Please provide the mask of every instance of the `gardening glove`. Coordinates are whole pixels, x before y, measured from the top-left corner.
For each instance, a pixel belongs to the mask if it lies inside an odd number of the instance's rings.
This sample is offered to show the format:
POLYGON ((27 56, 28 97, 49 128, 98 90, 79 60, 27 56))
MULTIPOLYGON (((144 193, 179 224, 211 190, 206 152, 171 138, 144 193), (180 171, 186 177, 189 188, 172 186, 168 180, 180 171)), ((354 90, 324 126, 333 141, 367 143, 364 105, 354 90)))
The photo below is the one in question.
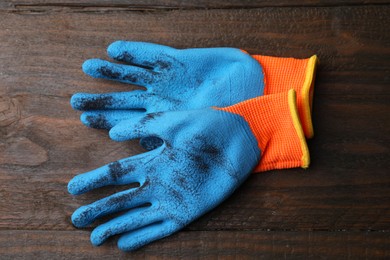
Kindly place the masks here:
POLYGON ((166 46, 149 43, 117 41, 108 46, 108 55, 112 58, 125 64, 114 63, 98 59, 91 59, 84 62, 82 71, 95 78, 103 78, 145 87, 147 90, 137 90, 126 92, 99 94, 78 93, 72 96, 71 101, 72 108, 88 112, 81 114, 81 120, 86 126, 109 129, 121 121, 137 116, 153 112, 195 109, 209 107, 214 105, 227 106, 252 98, 263 95, 263 73, 260 64, 249 55, 239 49, 229 48, 211 48, 179 50, 166 46))
POLYGON ((124 185, 139 182, 139 187, 122 191, 77 209, 72 216, 72 222, 77 227, 86 227, 102 216, 120 212, 124 213, 95 228, 91 235, 91 243, 96 246, 101 245, 108 238, 114 235, 121 235, 118 241, 118 248, 127 251, 134 250, 153 241, 167 236, 177 231, 218 205, 231 194, 250 174, 255 167, 262 171, 269 168, 300 167, 306 168, 309 164, 309 155, 297 110, 295 91, 286 93, 264 96, 248 100, 226 108, 216 107, 185 111, 171 111, 146 114, 140 114, 118 124, 109 131, 112 140, 122 141, 153 136, 161 138, 164 142, 160 147, 148 152, 117 161, 92 171, 74 177, 68 184, 69 193, 76 195, 87 192, 93 189, 109 185, 124 185))
MULTIPOLYGON (((252 60, 244 51, 231 48, 211 48, 178 50, 170 47, 150 43, 117 41, 108 46, 108 55, 115 60, 128 63, 128 65, 119 64, 97 59, 87 60, 83 65, 84 72, 92 77, 110 79, 146 87, 146 91, 135 91, 118 93, 98 94, 77 93, 72 97, 71 102, 72 107, 79 110, 86 111, 81 116, 81 121, 89 127, 109 129, 120 121, 132 118, 134 115, 160 111, 193 109, 211 106, 227 106, 264 94, 282 93, 292 88, 298 92, 297 100, 299 112, 306 136, 309 138, 313 136, 313 129, 311 119, 311 108, 314 85, 314 79, 317 57, 313 56, 308 59, 281 58, 268 56, 254 55, 252 60), (265 76, 255 60, 263 66, 265 76)), ((155 147, 153 139, 149 138, 149 142, 140 142, 144 147, 150 150, 155 147)))

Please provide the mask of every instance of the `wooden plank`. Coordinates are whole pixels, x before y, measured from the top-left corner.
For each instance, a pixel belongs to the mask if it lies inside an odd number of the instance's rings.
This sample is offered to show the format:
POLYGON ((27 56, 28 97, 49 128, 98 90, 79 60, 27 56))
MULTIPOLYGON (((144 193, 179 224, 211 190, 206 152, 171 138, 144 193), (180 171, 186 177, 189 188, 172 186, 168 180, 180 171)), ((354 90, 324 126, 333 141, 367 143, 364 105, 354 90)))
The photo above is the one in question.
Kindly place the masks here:
POLYGON ((87 0, 33 0, 3 0, 0 4, 0 8, 25 9, 49 8, 68 7, 75 8, 86 7, 91 8, 95 7, 102 8, 121 8, 141 10, 177 9, 205 9, 216 8, 220 9, 241 8, 281 7, 290 6, 334 6, 357 5, 362 5, 385 4, 390 2, 387 0, 371 0, 367 1, 361 0, 344 0, 340 1, 334 0, 320 0, 314 1, 312 0, 296 1, 279 0, 275 1, 267 0, 269 1, 259 0, 252 1, 232 0, 224 1, 220 0, 216 1, 206 1, 208 0, 192 1, 164 0, 151 1, 153 0, 134 0, 130 2, 122 0, 95 0, 91 1, 87 0))
MULTIPOLYGON (((251 229, 336 230, 340 229, 355 230, 388 230, 390 211, 387 204, 390 199, 390 182, 387 171, 389 167, 388 152, 388 139, 384 123, 388 114, 385 104, 375 103, 368 98, 364 101, 353 107, 350 100, 329 101, 318 98, 315 113, 320 119, 317 123, 317 137, 309 143, 313 162, 309 170, 292 170, 258 174, 251 177, 235 195, 221 206, 189 227, 194 230, 225 229, 251 229), (360 111, 360 107, 368 107, 368 110, 360 111), (340 128, 346 121, 348 126, 344 128, 340 128)), ((66 191, 66 183, 75 173, 93 169, 111 161, 137 153, 137 143, 121 144, 110 141, 104 132, 85 128, 75 118, 71 120, 62 118, 54 119, 54 116, 33 116, 18 122, 18 137, 7 140, 10 145, 5 149, 11 161, 3 162, 0 171, 0 188, 3 198, 0 202, 0 228, 47 229, 72 229, 70 222, 70 215, 77 207, 91 202, 114 192, 110 187, 78 197, 69 196, 66 191)), ((53 112, 54 108, 65 110, 68 102, 49 97, 20 102, 20 103, 43 104, 53 112)))
POLYGON ((203 231, 197 232, 181 232, 169 237, 151 244, 134 252, 127 253, 119 251, 116 247, 116 239, 112 239, 102 246, 97 248, 92 246, 89 241, 89 233, 84 231, 21 231, 0 231, 0 254, 2 259, 34 259, 38 258, 51 259, 113 259, 141 258, 156 259, 174 259, 178 258, 195 259, 214 259, 218 258, 229 259, 272 259, 291 258, 318 259, 322 258, 343 259, 369 259, 390 257, 390 251, 388 244, 390 233, 372 232, 313 232, 269 232, 265 231, 257 232, 242 231, 238 232, 221 231, 207 232, 203 231))
MULTIPOLYGON (((312 168, 306 171, 299 170, 255 175, 230 199, 220 207, 191 226, 193 230, 214 229, 257 229, 332 230, 344 229, 351 230, 388 230, 389 214, 388 203, 390 196, 388 172, 389 163, 387 159, 388 149, 388 140, 385 133, 387 127, 381 126, 388 115, 385 104, 378 102, 361 102, 353 107, 350 100, 328 101, 319 98, 316 112, 319 118, 317 136, 310 144, 313 160, 312 168), (339 128, 344 122, 348 122, 348 127, 339 128), (360 111, 360 107, 368 107, 369 110, 360 111), (367 119, 372 122, 366 125, 367 119)), ((48 116, 36 116, 19 123, 22 139, 11 139, 10 143, 16 143, 14 163, 4 162, 0 171, 1 180, 0 185, 3 198, 0 202, 0 228, 48 229, 71 229, 70 214, 76 207, 93 201, 105 194, 112 194, 112 189, 106 189, 76 198, 66 194, 66 182, 78 171, 85 171, 137 152, 135 143, 123 145, 109 141, 104 132, 83 128, 76 118, 71 120, 61 119, 56 120, 48 116), (28 151, 23 144, 28 141, 41 148, 28 151), (20 159, 31 154, 39 157, 26 162, 20 159), (41 159, 39 150, 45 151, 48 155, 46 161, 41 159), (89 147, 95 147, 92 152, 89 147)), ((66 110, 67 100, 59 101, 50 97, 42 98, 26 102, 21 99, 20 103, 45 104, 45 108, 55 107, 66 110)))
MULTIPOLYGON (((2 41, 1 58, 8 62, 1 64, 3 84, 1 89, 12 88, 12 94, 28 90, 41 94, 44 88, 47 95, 67 96, 79 89, 82 82, 84 91, 106 91, 113 85, 99 84, 83 76, 80 70, 81 63, 88 57, 105 57, 105 47, 114 40, 121 39, 156 42, 180 48, 193 47, 229 46, 243 48, 254 54, 259 53, 270 55, 304 57, 317 53, 321 61, 319 76, 324 84, 317 86, 317 91, 329 91, 340 95, 357 93, 366 95, 388 93, 386 72, 390 69, 388 64, 390 39, 387 28, 390 24, 387 14, 390 7, 307 8, 268 8, 256 10, 213 10, 203 12, 191 11, 176 11, 164 13, 150 13, 124 12, 105 14, 60 13, 36 15, 23 15, 3 14, 0 34, 2 41), (359 85, 351 93, 351 84, 359 85), (336 82, 342 82, 343 86, 333 87, 336 82), (59 65, 61 69, 51 66, 53 63, 59 65), (28 86, 32 84, 37 85, 32 89, 28 86), (51 80, 49 89, 47 80, 51 80), (209 23, 213 26, 203 26, 209 23)), ((119 90, 126 87, 116 85, 119 90)))
POLYGON ((389 230, 390 211, 388 205, 390 190, 388 174, 389 133, 389 42, 389 6, 367 6, 361 7, 303 8, 267 8, 255 10, 231 10, 181 11, 146 13, 131 12, 91 13, 57 12, 33 15, 25 14, 2 13, 0 27, 0 107, 2 111, 0 123, 0 189, 2 198, 0 202, 0 229, 48 229, 71 230, 70 215, 75 208, 112 192, 109 188, 74 199, 66 193, 66 183, 77 172, 85 171, 141 151, 134 143, 122 144, 110 142, 105 132, 85 128, 78 122, 78 113, 71 110, 68 103, 71 94, 77 91, 101 92, 127 90, 129 86, 90 79, 82 74, 80 66, 85 58, 104 57, 107 44, 117 39, 126 39, 156 42, 181 48, 190 47, 233 46, 268 55, 306 57, 318 52, 321 61, 316 88, 314 111, 316 136, 310 143, 313 164, 308 171, 294 170, 254 175, 234 196, 214 211, 190 226, 189 230, 239 229, 260 230, 389 230))
MULTIPOLYGON (((329 231, 340 230, 372 230, 389 231, 389 213, 388 203, 390 195, 388 190, 389 182, 384 171, 379 172, 379 177, 364 180, 360 177, 363 171, 352 170, 338 177, 333 176, 326 178, 327 174, 337 173, 324 170, 321 176, 318 172, 305 174, 291 171, 284 173, 276 173, 253 176, 230 198, 220 206, 188 227, 192 230, 267 230, 325 230, 329 231), (345 181, 341 183, 335 183, 341 179, 345 181), (328 179, 334 181, 333 186, 328 179)), ((80 197, 74 198, 66 193, 66 177, 62 177, 63 181, 44 181, 55 177, 40 177, 41 181, 36 181, 35 172, 22 172, 29 175, 23 178, 28 180, 15 180, 3 175, 1 187, 2 192, 0 228, 7 229, 13 228, 71 230, 70 215, 78 207, 92 202, 102 197, 120 190, 120 189, 105 188, 80 197), (11 180, 4 182, 4 177, 11 180)), ((98 221, 92 227, 103 222, 98 221)))

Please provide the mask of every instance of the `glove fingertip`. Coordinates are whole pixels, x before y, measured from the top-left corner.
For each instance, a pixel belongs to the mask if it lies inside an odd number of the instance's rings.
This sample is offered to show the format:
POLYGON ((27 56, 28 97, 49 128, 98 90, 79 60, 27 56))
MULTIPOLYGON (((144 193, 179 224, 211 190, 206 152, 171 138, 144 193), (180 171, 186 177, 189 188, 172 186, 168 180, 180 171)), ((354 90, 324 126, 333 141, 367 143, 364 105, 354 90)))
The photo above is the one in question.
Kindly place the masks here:
POLYGON ((120 142, 120 141, 124 141, 127 139, 120 133, 123 132, 120 126, 121 125, 116 125, 118 126, 114 126, 109 132, 109 136, 112 140, 120 142))
POLYGON ((81 175, 77 175, 77 176, 70 180, 67 187, 68 188, 68 192, 73 195, 79 195, 84 193, 88 191, 89 183, 88 185, 88 180, 85 180, 81 175))
POLYGON ((71 219, 73 225, 77 228, 82 228, 86 226, 87 225, 84 220, 83 217, 83 207, 80 207, 72 214, 71 219))
POLYGON ((88 72, 90 69, 92 61, 91 59, 87 59, 89 60, 85 60, 82 65, 82 69, 84 73, 88 74, 88 72))
POLYGON ((73 94, 70 100, 70 104, 72 108, 73 109, 77 110, 78 101, 77 97, 74 97, 78 94, 74 94, 74 96, 73 94))
POLYGON ((119 40, 114 42, 113 42, 109 45, 107 49, 107 53, 109 57, 114 58, 118 57, 120 54, 121 45, 122 47, 125 43, 125 41, 119 40))
POLYGON ((80 116, 80 121, 85 125, 89 127, 90 126, 89 122, 88 118, 89 120, 89 116, 88 114, 84 112, 84 114, 83 112, 80 116))
POLYGON ((88 75, 93 77, 97 77, 97 69, 95 68, 98 68, 102 66, 104 61, 103 61, 99 59, 89 59, 85 61, 84 62, 82 65, 82 69, 84 73, 88 75))
POLYGON ((104 242, 105 241, 101 239, 101 234, 96 231, 95 230, 97 229, 93 230, 90 236, 90 240, 92 245, 96 247, 102 245, 104 242))
POLYGON ((68 192, 73 195, 79 195, 79 191, 78 187, 77 182, 73 181, 75 180, 73 179, 68 183, 67 188, 68 192))
POLYGON ((73 95, 72 96, 70 100, 70 104, 72 108, 76 110, 80 110, 81 108, 81 104, 80 100, 81 102, 83 95, 82 93, 77 93, 73 95))
MULTIPOLYGON (((86 126, 92 128, 102 128, 104 127, 99 127, 98 123, 96 121, 98 120, 93 120, 93 115, 91 113, 85 112, 80 115, 80 121, 86 126)), ((102 121, 101 119, 100 121, 102 121)))

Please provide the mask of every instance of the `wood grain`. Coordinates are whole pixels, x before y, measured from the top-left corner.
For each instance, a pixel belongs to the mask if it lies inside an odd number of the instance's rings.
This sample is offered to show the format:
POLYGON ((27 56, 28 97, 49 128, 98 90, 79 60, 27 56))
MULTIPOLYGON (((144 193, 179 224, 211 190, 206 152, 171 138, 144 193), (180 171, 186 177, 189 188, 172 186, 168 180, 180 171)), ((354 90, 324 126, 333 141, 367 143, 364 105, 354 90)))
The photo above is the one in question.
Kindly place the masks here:
MULTIPOLYGON (((142 12, 98 7, 109 2, 101 0, 92 2, 98 9, 78 9, 63 7, 63 3, 76 6, 76 1, 2 1, 0 7, 0 80, 0 258, 58 258, 127 257, 116 250, 114 241, 98 249, 92 248, 88 241, 90 227, 84 231, 75 231, 70 222, 70 214, 78 207, 126 187, 106 188, 78 197, 67 195, 66 184, 76 173, 90 170, 115 160, 142 152, 137 142, 117 143, 109 140, 105 131, 93 130, 82 126, 78 118, 79 114, 70 108, 69 97, 77 91, 90 92, 124 91, 132 88, 126 85, 91 79, 82 74, 80 66, 86 58, 105 57, 105 48, 111 42, 118 39, 156 42, 180 48, 226 46, 238 47, 255 54, 302 57, 318 54, 320 61, 316 84, 314 107, 315 138, 309 141, 312 163, 308 170, 276 171, 253 175, 231 198, 175 236, 140 250, 133 257, 220 257, 273 258, 292 257, 365 258, 389 256, 390 204, 389 152, 390 112, 390 33, 390 5, 355 5, 362 1, 343 2, 338 7, 335 1, 304 1, 312 7, 267 7, 256 9, 222 9, 242 4, 237 1, 214 2, 221 10, 163 10, 156 12, 142 12), (46 11, 40 12, 28 5, 44 6, 46 11), (19 6, 25 5, 25 9, 9 10, 19 6)), ((167 6, 202 7, 206 2, 160 1, 167 6)), ((252 5, 267 6, 268 1, 256 1, 252 5)), ((286 5, 286 1, 275 1, 273 5, 286 5)), ((124 1, 108 1, 114 5, 124 1)))
POLYGON ((99 259, 128 259, 129 257, 139 259, 208 259, 218 257, 225 259, 269 259, 302 258, 306 259, 337 258, 342 259, 386 258, 390 257, 390 250, 387 245, 390 238, 389 233, 367 232, 369 233, 340 232, 336 233, 330 232, 251 232, 247 231, 237 232, 224 231, 210 232, 201 231, 197 232, 181 232, 172 236, 151 244, 145 248, 129 254, 116 250, 116 241, 112 240, 107 245, 95 248, 89 244, 88 232, 78 231, 24 231, 0 231, 0 251, 3 259, 27 259, 31 258, 60 259, 86 259, 85 251, 90 252, 88 258, 99 259), (23 245, 23 247, 15 247, 15 245, 23 245))
POLYGON ((225 1, 221 0, 208 1, 206 0, 190 1, 168 0, 135 0, 131 1, 115 0, 59 0, 4 0, 0 2, 0 8, 7 9, 17 9, 38 10, 69 7, 67 8, 104 8, 108 9, 113 8, 120 8, 130 10, 150 10, 173 9, 206 9, 215 8, 220 9, 243 8, 247 9, 251 8, 274 7, 299 6, 339 6, 362 5, 385 4, 390 2, 387 0, 318 0, 300 0, 302 1, 280 0, 269 1, 263 0, 229 0, 225 1))

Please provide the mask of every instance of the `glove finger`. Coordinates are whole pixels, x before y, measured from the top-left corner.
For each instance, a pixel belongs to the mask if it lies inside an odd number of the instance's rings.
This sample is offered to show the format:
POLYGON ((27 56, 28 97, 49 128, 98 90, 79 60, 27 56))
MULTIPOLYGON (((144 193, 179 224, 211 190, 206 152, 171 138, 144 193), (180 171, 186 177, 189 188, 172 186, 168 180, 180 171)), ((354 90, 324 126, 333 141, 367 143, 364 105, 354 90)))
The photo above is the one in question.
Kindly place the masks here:
POLYGON ((141 42, 115 41, 108 47, 107 52, 110 57, 116 60, 126 62, 130 64, 136 65, 147 68, 152 69, 165 69, 169 67, 171 63, 170 60, 175 49, 167 46, 150 43, 141 42))
POLYGON ((77 93, 72 96, 70 102, 73 109, 85 111, 90 110, 97 110, 106 109, 110 110, 127 109, 144 109, 149 102, 154 102, 158 99, 155 95, 142 90, 136 90, 128 92, 119 92, 99 94, 81 93, 77 93))
POLYGON ((94 78, 99 78, 119 81, 145 87, 152 85, 156 78, 157 79, 156 72, 143 68, 135 66, 114 63, 107 61, 99 59, 89 59, 84 62, 82 66, 83 71, 88 75, 94 78))
POLYGON ((137 249, 149 243, 167 236, 173 233, 178 230, 178 226, 169 221, 164 221, 162 222, 153 224, 143 228, 133 231, 131 231, 121 236, 118 241, 118 246, 120 250, 127 251, 132 251, 137 249))
POLYGON ((166 128, 170 126, 171 122, 160 124, 161 120, 157 120, 164 115, 164 112, 158 112, 156 113, 149 113, 143 116, 135 117, 130 120, 123 121, 118 124, 111 129, 109 133, 111 139, 118 141, 124 141, 152 136, 158 137, 164 139, 163 133, 164 133, 166 128))
POLYGON ((120 234, 141 228, 148 225, 161 221, 162 217, 159 213, 154 207, 150 207, 146 208, 143 207, 132 210, 101 225, 94 229, 91 234, 91 241, 94 246, 98 246, 102 244, 110 237, 114 235, 120 234))
POLYGON ((80 119, 82 123, 88 127, 100 129, 106 129, 108 130, 122 121, 131 119, 131 118, 143 115, 146 113, 142 110, 112 110, 114 111, 106 110, 95 110, 91 111, 88 111, 81 114, 80 119))
POLYGON ((86 173, 80 174, 74 177, 68 184, 68 190, 70 194, 75 195, 82 194, 91 190, 109 185, 118 185, 127 184, 144 181, 145 165, 148 164, 148 167, 154 167, 151 161, 159 155, 160 151, 154 149, 153 151, 147 152, 114 162, 86 173))
POLYGON ((148 182, 145 182, 142 186, 117 193, 110 196, 97 201, 91 204, 78 208, 72 215, 72 222, 77 228, 85 227, 89 225, 99 218, 110 214, 129 209, 141 206, 148 203, 148 182))

